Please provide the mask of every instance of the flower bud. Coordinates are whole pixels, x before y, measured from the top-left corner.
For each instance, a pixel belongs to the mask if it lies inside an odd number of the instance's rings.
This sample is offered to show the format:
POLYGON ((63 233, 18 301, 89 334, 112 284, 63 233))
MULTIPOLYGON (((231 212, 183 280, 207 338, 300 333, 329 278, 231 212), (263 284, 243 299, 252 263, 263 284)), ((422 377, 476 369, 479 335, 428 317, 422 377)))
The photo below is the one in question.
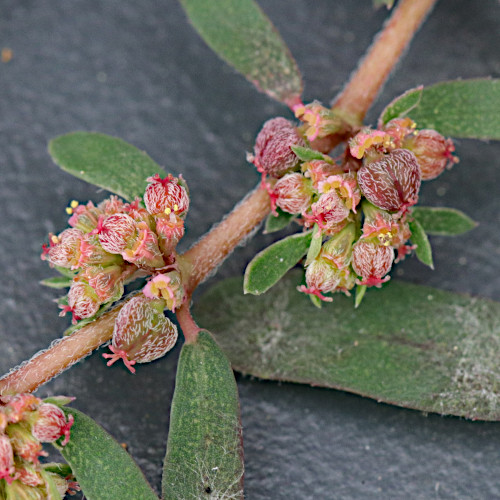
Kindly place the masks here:
POLYGON ((99 266, 90 266, 84 269, 75 279, 77 281, 81 281, 91 286, 101 303, 118 300, 123 294, 123 281, 124 267, 116 265, 112 265, 103 268, 99 266))
POLYGON ((134 374, 133 364, 149 362, 162 357, 174 346, 177 339, 177 328, 169 319, 164 316, 163 311, 165 304, 164 300, 153 300, 141 295, 133 298, 123 306, 117 317, 113 333, 112 343, 109 347, 113 354, 102 354, 109 360, 107 364, 109 366, 119 359, 123 360, 126 366, 134 374))
POLYGON ((10 442, 14 453, 29 462, 37 464, 39 460, 39 456, 45 456, 48 454, 42 451, 42 446, 38 439, 35 438, 24 423, 9 424, 6 429, 6 435, 10 438, 10 442))
POLYGON ((331 190, 321 195, 317 202, 313 203, 311 207, 312 216, 307 214, 303 216, 318 224, 321 229, 328 229, 343 221, 348 217, 350 210, 338 194, 336 190, 331 190))
POLYGON ((248 159, 253 162, 259 171, 275 178, 279 178, 298 167, 300 161, 291 148, 293 146, 306 146, 293 123, 281 117, 277 117, 266 122, 257 136, 254 148, 254 155, 249 155, 248 159))
POLYGON ((42 403, 39 407, 32 426, 32 435, 42 443, 51 443, 63 436, 65 437, 61 444, 64 446, 69 442, 71 425, 73 425, 74 419, 71 414, 67 419, 63 410, 54 404, 46 403, 42 403))
POLYGON ((390 121, 384 126, 384 130, 391 138, 395 148, 402 148, 404 140, 409 136, 415 133, 416 125, 414 121, 407 117, 403 118, 396 118, 390 121))
POLYGON ((393 212, 399 211, 403 212, 410 206, 417 203, 421 180, 420 171, 415 154, 405 149, 396 149, 378 161, 366 164, 358 171, 358 182, 364 196, 373 204, 381 209, 393 212))
POLYGON ((14 478, 10 476, 15 473, 14 460, 14 454, 12 446, 9 437, 4 434, 0 434, 0 480, 5 479, 9 484, 14 478))
POLYGON ((41 400, 29 393, 22 394, 18 394, 10 396, 2 396, 0 402, 4 404, 2 408, 4 415, 6 416, 9 423, 16 423, 22 420, 25 420, 28 414, 36 409, 41 402, 41 400))
POLYGON ((113 195, 109 198, 104 200, 99 204, 97 208, 105 215, 109 216, 114 214, 123 212, 125 208, 126 204, 119 198, 115 195, 113 195))
POLYGON ((184 290, 181 279, 180 273, 176 271, 172 271, 167 273, 157 275, 147 283, 143 290, 144 295, 150 299, 163 299, 166 303, 167 308, 175 312, 175 309, 181 305, 184 298, 184 290))
POLYGON ((132 203, 128 204, 124 207, 124 210, 136 223, 145 222, 150 229, 154 230, 155 226, 154 219, 152 215, 144 208, 140 204, 140 198, 136 198, 132 203))
POLYGON ((105 218, 101 216, 96 231, 98 235, 100 244, 104 250, 112 254, 121 254, 136 235, 136 223, 130 216, 124 213, 118 213, 105 218))
POLYGON ((43 480, 40 474, 32 463, 23 460, 21 463, 16 462, 16 468, 15 470, 19 481, 28 486, 35 487, 39 486, 43 484, 43 480))
POLYGON ((49 261, 51 265, 56 265, 61 267, 70 269, 77 266, 80 256, 80 244, 84 235, 79 229, 73 228, 68 228, 57 236, 51 235, 50 238, 50 247, 42 255, 42 259, 45 259, 49 261))
POLYGON ((156 225, 156 232, 158 239, 158 244, 164 256, 169 256, 175 249, 178 243, 184 234, 184 220, 179 216, 173 213, 168 214, 159 214, 154 217, 156 225))
POLYGON ((334 235, 323 244, 320 256, 334 265, 337 269, 344 269, 350 264, 352 256, 352 246, 356 236, 356 228, 354 223, 350 223, 339 232, 334 235))
POLYGON ((137 237, 131 246, 127 248, 121 253, 124 260, 133 264, 139 267, 148 268, 156 268, 164 266, 164 262, 163 257, 158 245, 158 240, 156 234, 150 229, 146 223, 141 222, 137 224, 138 233, 137 237))
POLYGON ((398 231, 399 227, 393 216, 388 212, 378 208, 366 200, 364 200, 362 204, 362 208, 364 216, 363 229, 363 233, 361 237, 363 239, 384 245, 393 245, 393 239, 398 231))
POLYGON ((64 316, 66 312, 72 312, 74 325, 78 320, 91 317, 95 315, 99 309, 101 302, 98 296, 92 287, 88 284, 82 281, 77 281, 72 284, 68 294, 68 306, 62 306, 62 311, 59 316, 64 316))
POLYGON ((189 207, 189 196, 187 190, 181 184, 179 179, 174 177, 170 174, 163 180, 157 173, 154 176, 147 179, 150 183, 147 187, 144 196, 144 202, 149 213, 152 215, 163 213, 169 214, 172 212, 180 216, 184 216, 189 207))
POLYGON ((68 221, 70 226, 78 229, 85 233, 93 231, 97 226, 100 214, 102 216, 102 211, 98 208, 94 206, 93 202, 88 202, 87 205, 80 205, 74 200, 66 210, 71 216, 68 221))
POLYGON ((329 293, 335 291, 340 281, 341 277, 338 269, 337 269, 327 260, 320 257, 314 260, 307 268, 305 274, 307 286, 303 286, 299 287, 299 291, 316 296, 322 300, 330 302, 332 298, 323 296, 323 293, 329 293))
POLYGON ((355 272, 362 277, 361 285, 374 286, 379 286, 389 279, 388 275, 384 280, 383 278, 391 269, 394 258, 394 249, 389 246, 380 245, 362 240, 360 240, 353 246, 352 265, 355 272))
POLYGON ((426 130, 419 130, 416 135, 412 136, 405 141, 404 146, 414 153, 421 171, 422 180, 430 180, 435 178, 441 174, 447 166, 450 168, 453 164, 458 162, 458 158, 453 156, 455 148, 451 139, 446 139, 440 134, 434 130, 426 130))
POLYGON ((312 200, 312 192, 309 181, 302 175, 298 173, 291 173, 285 175, 277 181, 273 189, 273 191, 276 197, 276 205, 284 211, 293 214, 299 214, 305 211, 310 207, 312 200))

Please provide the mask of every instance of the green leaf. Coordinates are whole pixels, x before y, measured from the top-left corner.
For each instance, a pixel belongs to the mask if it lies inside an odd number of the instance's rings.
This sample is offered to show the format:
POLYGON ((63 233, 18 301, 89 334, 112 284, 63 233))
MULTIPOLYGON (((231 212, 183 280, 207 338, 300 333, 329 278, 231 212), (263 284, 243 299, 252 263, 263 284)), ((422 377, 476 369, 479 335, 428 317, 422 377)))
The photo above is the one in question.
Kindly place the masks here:
POLYGON ((356 286, 355 297, 355 302, 354 307, 357 308, 359 307, 365 295, 367 289, 367 285, 358 285, 356 286))
POLYGON ((163 472, 162 488, 164 500, 214 498, 243 499, 243 456, 237 387, 229 361, 213 339, 208 331, 201 331, 196 342, 191 344, 184 344, 178 363, 175 392, 172 403, 167 449, 163 472))
POLYGON ((70 466, 88 500, 107 500, 111 499, 130 500, 159 500, 156 496, 141 471, 127 452, 105 430, 89 417, 77 410, 65 408, 65 413, 72 415, 75 419, 71 431, 71 437, 69 442, 65 447, 57 446, 60 451, 70 466))
POLYGON ((272 290, 262 297, 242 296, 240 278, 221 282, 211 289, 197 302, 194 312, 197 320, 209 326, 236 370, 259 378, 303 383, 349 391, 384 402, 419 410, 486 420, 500 420, 500 365, 497 360, 500 349, 500 304, 494 302, 392 280, 381 289, 369 289, 360 308, 354 309, 351 298, 338 294, 332 303, 325 303, 321 310, 314 308, 307 297, 294 289, 301 279, 301 273, 294 271, 288 275, 272 290))
POLYGON ((263 250, 255 256, 246 268, 244 280, 244 292, 256 295, 264 293, 276 283, 280 278, 300 261, 305 255, 311 243, 312 235, 312 231, 300 233, 282 239, 263 250))
POLYGON ((265 223, 264 234, 276 232, 287 227, 290 223, 297 215, 285 212, 278 208, 276 208, 277 216, 276 216, 271 213, 267 218, 265 223))
POLYGON ((321 250, 323 238, 322 237, 322 233, 318 225, 319 224, 315 224, 312 231, 312 235, 311 243, 308 250, 306 259, 305 266, 307 266, 316 259, 319 254, 321 250))
POLYGON ((441 235, 450 236, 459 235, 475 228, 478 224, 461 211, 452 208, 436 207, 415 207, 412 211, 413 216, 420 224, 425 232, 432 235, 441 235))
POLYGON ((412 234, 410 238, 411 242, 417 246, 415 253, 418 259, 423 263, 428 266, 432 269, 434 269, 431 246, 427 236, 424 230, 421 225, 417 220, 414 220, 409 223, 410 230, 412 234))
POLYGON ((43 285, 52 288, 60 289, 63 288, 70 287, 73 281, 72 279, 64 276, 58 276, 56 277, 48 278, 41 281, 39 283, 43 285))
POLYGON ((144 152, 120 139, 100 133, 76 132, 54 138, 49 144, 49 151, 55 163, 65 171, 89 183, 94 184, 131 201, 138 197, 142 197, 147 184, 146 178, 158 173, 163 177, 167 174, 144 152))
POLYGON ((75 275, 76 277, 77 272, 70 269, 55 265, 52 267, 61 274, 61 275, 71 279, 73 279, 75 275))
MULTIPOLYGON (((470 80, 459 80, 440 83, 424 88, 419 102, 408 114, 416 122, 419 129, 427 128, 436 130, 446 136, 462 138, 491 139, 500 139, 500 79, 472 79, 470 80)), ((415 99, 415 94, 411 91, 404 94, 398 99, 392 103, 392 107, 408 108, 411 101, 415 99)))
POLYGON ((307 162, 315 160, 321 160, 326 161, 329 163, 333 163, 332 157, 325 155, 318 151, 308 148, 300 146, 291 146, 291 148, 297 157, 303 162, 307 162))
POLYGON ((392 101, 383 111, 379 119, 379 126, 386 124, 393 119, 397 118, 404 117, 420 103, 423 91, 423 86, 416 87, 418 88, 408 90, 403 94, 392 101))
POLYGON ((290 106, 297 102, 302 92, 301 76, 296 63, 281 37, 268 18, 253 0, 180 0, 193 26, 208 45, 224 60, 241 73, 260 90, 273 98, 290 106))

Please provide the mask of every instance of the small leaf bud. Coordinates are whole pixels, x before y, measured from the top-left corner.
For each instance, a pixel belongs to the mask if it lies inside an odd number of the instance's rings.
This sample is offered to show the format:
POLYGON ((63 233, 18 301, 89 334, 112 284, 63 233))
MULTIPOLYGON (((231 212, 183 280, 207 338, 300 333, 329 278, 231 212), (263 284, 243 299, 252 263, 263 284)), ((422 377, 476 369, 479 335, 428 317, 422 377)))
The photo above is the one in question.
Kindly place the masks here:
POLYGON ((417 203, 421 180, 420 169, 414 154, 406 149, 396 149, 378 161, 366 164, 358 171, 358 182, 364 196, 374 205, 381 209, 393 212, 404 212, 408 207, 417 203))
POLYGON ((369 286, 379 286, 390 279, 389 277, 383 278, 391 269, 394 258, 394 249, 390 246, 386 246, 362 240, 360 240, 353 246, 352 265, 355 272, 362 277, 362 281, 358 284, 369 286))
POLYGON ((285 175, 277 181, 273 189, 273 191, 276 197, 276 205, 284 211, 293 214, 299 214, 307 210, 311 206, 313 192, 310 186, 310 181, 308 180, 302 175, 298 173, 291 173, 285 175))
POLYGON ((458 162, 458 158, 452 155, 455 149, 452 139, 447 139, 434 130, 425 130, 417 131, 416 135, 409 137, 403 145, 414 153, 421 171, 422 180, 430 180, 439 176, 447 167, 450 168, 454 164, 458 162))
POLYGON ((163 313, 165 301, 156 299, 151 300, 142 295, 133 298, 123 306, 118 315, 116 320, 112 339, 112 343, 109 347, 113 354, 102 354, 105 358, 109 359, 107 366, 111 365, 119 359, 123 360, 126 366, 134 374, 133 364, 153 361, 163 356, 174 346, 177 339, 177 328, 163 313))
POLYGON ((277 117, 266 122, 257 136, 254 148, 254 155, 249 155, 248 159, 253 162, 259 171, 275 178, 280 178, 285 174, 296 169, 299 165, 300 161, 291 148, 293 146, 306 146, 293 123, 281 117, 277 117))

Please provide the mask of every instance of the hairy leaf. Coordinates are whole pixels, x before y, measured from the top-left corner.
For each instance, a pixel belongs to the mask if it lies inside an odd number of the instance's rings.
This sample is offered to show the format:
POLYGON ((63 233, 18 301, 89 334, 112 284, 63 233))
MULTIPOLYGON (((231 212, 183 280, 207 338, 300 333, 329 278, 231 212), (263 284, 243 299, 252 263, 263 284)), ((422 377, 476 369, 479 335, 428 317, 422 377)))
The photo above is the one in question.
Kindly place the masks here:
POLYGON ((256 295, 264 293, 305 256, 311 243, 312 235, 312 231, 295 234, 278 241, 257 254, 248 265, 245 272, 244 283, 244 292, 256 295))
POLYGON ((277 216, 271 213, 267 218, 265 224, 264 233, 267 234, 271 233, 276 232, 287 227, 290 223, 296 216, 296 215, 285 212, 278 208, 276 208, 277 216))
POLYGON ((243 499, 243 457, 237 388, 229 361, 213 339, 208 331, 201 331, 196 342, 192 344, 185 344, 182 349, 178 364, 175 392, 172 403, 167 449, 164 466, 162 486, 164 500, 211 498, 220 498, 243 499))
POLYGON ((384 125, 393 119, 407 116, 409 112, 413 110, 419 104, 422 97, 423 90, 423 86, 416 87, 418 88, 408 90, 403 94, 392 101, 383 111, 379 119, 379 126, 384 125))
POLYGON ((49 144, 49 152, 57 165, 67 172, 79 178, 103 188, 130 201, 142 196, 147 185, 146 178, 157 173, 164 177, 165 173, 146 153, 120 139, 105 134, 84 132, 75 132, 54 138, 49 144))
POLYGON ((448 235, 450 236, 459 235, 475 228, 478 224, 461 211, 455 209, 442 207, 419 207, 413 208, 412 213, 413 217, 418 221, 427 234, 436 235, 448 235))
POLYGON ((291 148, 298 158, 302 161, 307 162, 315 160, 323 160, 329 163, 334 163, 331 157, 320 152, 312 149, 300 146, 291 146, 291 148))
POLYGON ((73 415, 75 420, 71 430, 71 437, 69 442, 65 447, 57 446, 70 466, 88 500, 108 500, 112 499, 129 500, 159 500, 153 491, 141 471, 127 452, 99 425, 89 417, 77 410, 65 408, 65 413, 73 415))
POLYGON ((395 405, 427 411, 487 420, 500 420, 500 365, 497 360, 500 349, 500 304, 489 301, 392 280, 380 290, 368 290, 361 306, 355 310, 351 299, 337 294, 333 302, 324 304, 321 310, 316 309, 305 295, 296 292, 295 287, 301 280, 300 272, 292 272, 263 297, 242 296, 240 278, 220 282, 203 296, 194 310, 197 320, 210 327, 235 369, 243 373, 266 379, 297 382, 345 390, 395 405))
POLYGON ((410 221, 409 226, 412 234, 410 239, 412 243, 417 246, 415 253, 418 259, 423 263, 428 266, 432 269, 434 269, 431 246, 427 236, 424 230, 420 224, 417 220, 412 220, 414 221, 410 221))
POLYGON ((301 76, 296 63, 282 39, 268 18, 253 0, 180 0, 193 26, 208 45, 224 60, 241 73, 260 90, 275 99, 291 106, 298 101, 302 92, 301 76))
POLYGON ((58 289, 63 288, 70 287, 73 281, 72 278, 70 278, 63 276, 56 276, 58 277, 53 277, 42 280, 40 283, 41 284, 48 287, 58 289))
POLYGON ((414 106, 415 101, 418 97, 419 89, 407 92, 393 102, 382 114, 381 121, 385 123, 396 115, 398 110, 409 110, 407 114, 416 122, 419 129, 434 129, 446 136, 462 138, 491 139, 500 139, 500 79, 472 79, 468 80, 459 80, 440 83, 423 89, 418 105, 414 106))

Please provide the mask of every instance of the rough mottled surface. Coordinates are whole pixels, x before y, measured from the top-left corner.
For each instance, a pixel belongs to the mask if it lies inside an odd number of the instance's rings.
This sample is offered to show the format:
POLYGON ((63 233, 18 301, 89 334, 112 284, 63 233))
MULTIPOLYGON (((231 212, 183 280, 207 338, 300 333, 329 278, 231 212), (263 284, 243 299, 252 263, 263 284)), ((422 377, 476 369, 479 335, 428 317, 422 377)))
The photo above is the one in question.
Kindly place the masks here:
MULTIPOLYGON (((13 60, 1 64, 0 127, 1 212, 0 245, 2 255, 0 319, 1 354, 0 367, 4 372, 49 344, 68 324, 57 316, 57 306, 51 302, 60 292, 37 284, 51 273, 39 258, 41 242, 49 231, 58 232, 67 224, 64 208, 71 199, 101 201, 106 194, 58 170, 45 151, 50 138, 75 130, 93 130, 120 137, 145 151, 165 169, 186 176, 192 199, 183 248, 195 241, 260 179, 244 157, 253 148, 253 138, 267 118, 280 114, 292 118, 286 108, 255 92, 254 88, 210 51, 187 24, 181 8, 176 1, 88 0, 3 0, 0 22, 0 48, 12 48, 13 60)), ((500 439, 497 424, 472 423, 455 418, 429 417, 340 392, 240 378, 239 383, 245 444, 246 496, 249 500, 360 499, 475 499, 500 497, 498 477, 500 439)), ((458 207, 481 224, 474 231, 456 238, 432 237, 435 272, 411 258, 393 270, 408 281, 498 299, 500 288, 499 258, 500 250, 499 144, 461 139, 456 147, 462 163, 422 187, 420 201, 423 205, 458 207)), ((178 349, 159 362, 139 367, 134 377, 123 367, 108 368, 97 353, 40 390, 40 395, 64 393, 78 397, 74 406, 94 417, 128 447, 158 491, 178 349)), ((288 0, 261 3, 283 34, 305 77, 305 101, 317 98, 327 103, 341 87, 387 15, 384 9, 373 11, 368 0, 344 2, 288 0)), ((415 86, 458 77, 500 76, 498 53, 500 26, 498 1, 441 0, 368 117, 372 124, 389 100, 415 86)), ((239 249, 220 270, 220 278, 241 274, 248 260, 276 237, 257 235, 245 248, 239 249)))

